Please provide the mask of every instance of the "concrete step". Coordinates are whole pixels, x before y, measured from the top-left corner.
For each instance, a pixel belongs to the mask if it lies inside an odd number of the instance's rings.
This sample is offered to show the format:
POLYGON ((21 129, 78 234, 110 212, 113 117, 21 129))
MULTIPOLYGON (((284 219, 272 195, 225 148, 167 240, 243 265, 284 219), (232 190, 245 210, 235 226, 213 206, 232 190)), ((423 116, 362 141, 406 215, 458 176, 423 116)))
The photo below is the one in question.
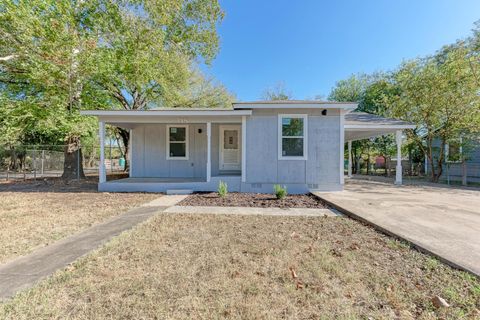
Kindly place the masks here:
POLYGON ((167 190, 166 193, 168 195, 185 195, 192 194, 193 192, 193 190, 183 189, 169 189, 171 190, 167 190))

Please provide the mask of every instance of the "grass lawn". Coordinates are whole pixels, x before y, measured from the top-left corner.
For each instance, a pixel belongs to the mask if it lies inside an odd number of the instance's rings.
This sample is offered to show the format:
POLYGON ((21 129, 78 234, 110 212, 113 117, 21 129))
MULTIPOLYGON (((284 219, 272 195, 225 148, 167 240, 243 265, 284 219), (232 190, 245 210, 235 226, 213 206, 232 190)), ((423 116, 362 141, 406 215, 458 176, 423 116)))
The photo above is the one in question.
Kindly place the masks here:
POLYGON ((453 269, 357 222, 347 218, 186 215, 160 214, 114 239, 101 249, 81 259, 49 279, 0 306, 0 319, 166 319, 214 319, 225 318, 240 319, 399 319, 478 319, 480 315, 480 281, 468 274, 453 269), (431 298, 437 295, 442 297, 452 306, 438 309, 432 306, 431 298))
POLYGON ((0 264, 11 259, 28 253, 37 248, 47 245, 68 235, 72 234, 115 215, 122 213, 131 208, 158 197, 158 195, 146 194, 112 194, 96 192, 96 182, 93 178, 80 183, 74 182, 66 184, 57 179, 51 179, 46 182, 42 181, 33 181, 9 183, 0 183, 0 264))

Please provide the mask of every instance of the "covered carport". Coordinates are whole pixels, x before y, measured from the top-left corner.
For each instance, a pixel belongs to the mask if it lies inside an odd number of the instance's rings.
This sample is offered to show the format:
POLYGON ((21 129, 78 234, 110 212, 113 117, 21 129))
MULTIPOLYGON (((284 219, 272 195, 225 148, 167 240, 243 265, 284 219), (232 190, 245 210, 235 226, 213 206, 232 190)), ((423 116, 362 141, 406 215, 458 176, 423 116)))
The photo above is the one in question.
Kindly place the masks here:
POLYGON ((401 161, 402 157, 401 153, 403 130, 416 128, 416 126, 404 121, 389 118, 385 118, 380 116, 362 112, 352 112, 345 115, 344 127, 345 133, 345 140, 348 144, 348 176, 352 178, 352 141, 367 139, 383 135, 395 133, 396 137, 397 153, 396 158, 397 162, 396 171, 395 184, 402 184, 402 166, 401 161))

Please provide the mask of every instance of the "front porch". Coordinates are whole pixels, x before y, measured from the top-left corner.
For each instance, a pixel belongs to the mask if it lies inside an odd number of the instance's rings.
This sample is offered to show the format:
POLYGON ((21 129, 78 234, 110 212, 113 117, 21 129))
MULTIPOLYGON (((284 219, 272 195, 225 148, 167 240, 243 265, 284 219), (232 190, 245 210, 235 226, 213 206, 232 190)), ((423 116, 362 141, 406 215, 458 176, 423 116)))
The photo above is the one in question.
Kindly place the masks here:
POLYGON ((200 178, 184 178, 138 177, 132 177, 121 179, 108 181, 101 183, 100 182, 98 187, 99 191, 112 192, 164 192, 176 190, 186 190, 195 192, 200 191, 217 191, 219 182, 222 181, 228 184, 228 191, 237 192, 241 191, 241 175, 220 175, 218 176, 211 176, 210 181, 200 178))
POLYGON ((225 181, 231 191, 240 191, 241 182, 246 182, 245 158, 246 152, 246 117, 252 113, 248 110, 203 110, 199 112, 191 109, 185 110, 162 110, 140 111, 133 114, 129 112, 122 112, 99 114, 100 159, 99 178, 99 191, 124 192, 165 192, 169 190, 216 191, 219 181, 225 181), (128 162, 130 163, 129 178, 106 182, 105 162, 105 128, 107 124, 127 129, 130 133, 128 162))

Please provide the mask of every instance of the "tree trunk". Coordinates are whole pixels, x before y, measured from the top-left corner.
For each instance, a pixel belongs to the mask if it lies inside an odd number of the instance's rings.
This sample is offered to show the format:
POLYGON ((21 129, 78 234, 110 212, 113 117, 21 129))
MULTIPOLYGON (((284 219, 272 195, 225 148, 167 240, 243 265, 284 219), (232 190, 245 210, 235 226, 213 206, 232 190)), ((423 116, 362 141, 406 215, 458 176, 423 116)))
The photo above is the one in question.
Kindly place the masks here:
POLYGON ((80 146, 80 141, 78 137, 70 137, 67 144, 64 149, 64 168, 62 176, 64 180, 84 179, 85 177, 83 168, 82 153, 80 146))
POLYGON ((122 140, 123 146, 124 151, 123 152, 125 160, 125 163, 124 172, 129 172, 129 168, 130 164, 128 160, 130 151, 129 149, 129 145, 130 135, 129 131, 122 128, 117 127, 117 131, 120 136, 122 140))
POLYGON ((357 156, 356 159, 356 172, 354 173, 359 174, 361 174, 361 165, 360 161, 361 157, 359 156, 357 156))
POLYGON ((387 163, 387 158, 384 154, 382 157, 384 160, 384 172, 385 176, 388 176, 387 163))
POLYGON ((390 177, 391 175, 391 161, 390 157, 387 158, 386 156, 385 164, 387 173, 387 177, 390 177))
POLYGON ((467 165, 465 160, 463 160, 462 163, 462 185, 467 186, 467 165))

